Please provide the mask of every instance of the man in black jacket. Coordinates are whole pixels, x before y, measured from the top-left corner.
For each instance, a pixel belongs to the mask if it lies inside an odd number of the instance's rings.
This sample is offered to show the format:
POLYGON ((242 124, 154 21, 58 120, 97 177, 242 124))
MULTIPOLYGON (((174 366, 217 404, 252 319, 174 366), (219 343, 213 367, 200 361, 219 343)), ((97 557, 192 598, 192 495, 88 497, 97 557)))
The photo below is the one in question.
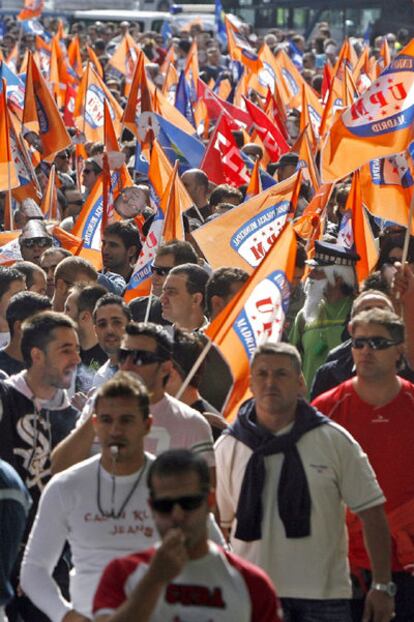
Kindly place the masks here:
MULTIPOLYGON (((34 316, 23 323, 22 330, 21 350, 27 369, 0 383, 0 456, 14 467, 26 485, 31 496, 33 503, 27 526, 29 531, 35 513, 41 492, 50 478, 50 457, 53 447, 63 439, 74 427, 79 413, 70 403, 67 392, 80 359, 79 354, 79 344, 75 324, 71 319, 60 313, 48 311, 34 316)), ((16 598, 8 615, 11 622, 21 616, 25 622, 42 622, 47 619, 23 598, 16 598)))

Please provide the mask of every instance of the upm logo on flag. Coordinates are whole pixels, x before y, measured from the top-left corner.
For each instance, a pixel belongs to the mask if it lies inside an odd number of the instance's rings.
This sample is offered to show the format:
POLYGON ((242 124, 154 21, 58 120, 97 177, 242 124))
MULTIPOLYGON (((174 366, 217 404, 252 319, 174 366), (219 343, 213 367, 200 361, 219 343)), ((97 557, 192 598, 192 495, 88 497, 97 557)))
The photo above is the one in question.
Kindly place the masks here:
POLYGON ((393 67, 383 73, 374 83, 375 90, 367 99, 360 98, 348 109, 344 113, 342 118, 345 125, 352 133, 362 137, 369 137, 390 132, 407 127, 411 124, 414 118, 414 92, 409 92, 413 77, 406 73, 414 71, 413 58, 401 59, 398 64, 393 63, 394 67, 399 69, 393 72, 393 67))
POLYGON ((280 337, 283 327, 285 315, 289 304, 290 290, 289 284, 284 271, 277 270, 267 275, 264 279, 257 284, 234 323, 233 327, 249 359, 260 344, 272 338, 277 341, 280 337))
POLYGON ((405 151, 414 136, 414 39, 404 49, 392 62, 389 66, 353 104, 343 112, 334 124, 322 151, 321 166, 324 181, 334 181, 343 177, 373 159, 405 151))

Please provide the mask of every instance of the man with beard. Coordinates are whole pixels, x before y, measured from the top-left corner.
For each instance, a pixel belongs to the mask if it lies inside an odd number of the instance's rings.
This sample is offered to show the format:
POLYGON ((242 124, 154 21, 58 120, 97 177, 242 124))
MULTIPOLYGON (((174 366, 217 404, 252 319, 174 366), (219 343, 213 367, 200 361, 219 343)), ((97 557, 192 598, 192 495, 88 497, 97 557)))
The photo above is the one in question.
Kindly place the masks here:
POLYGON ((304 306, 297 316, 290 337, 290 342, 298 348, 303 358, 303 371, 308 389, 311 387, 312 381, 317 369, 323 364, 329 351, 343 341, 343 334, 352 304, 356 284, 355 271, 355 264, 359 256, 342 246, 315 241, 315 257, 307 262, 312 268, 304 287, 306 297, 304 306))

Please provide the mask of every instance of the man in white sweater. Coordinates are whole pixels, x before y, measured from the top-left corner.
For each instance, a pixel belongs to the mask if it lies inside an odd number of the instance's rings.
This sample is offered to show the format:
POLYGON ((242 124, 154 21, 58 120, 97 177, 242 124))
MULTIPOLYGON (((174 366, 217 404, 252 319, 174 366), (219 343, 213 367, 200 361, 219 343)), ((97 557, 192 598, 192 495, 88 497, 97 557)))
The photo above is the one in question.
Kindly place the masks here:
POLYGON ((102 571, 113 558, 152 545, 157 539, 153 520, 148 504, 147 473, 152 457, 144 452, 144 438, 150 429, 149 400, 147 390, 137 377, 124 372, 120 372, 98 390, 95 403, 94 428, 101 445, 101 453, 70 468, 54 477, 44 490, 24 558, 21 579, 22 588, 31 600, 54 622, 84 622, 91 619, 92 600, 102 571), (70 543, 74 568, 71 573, 71 604, 64 599, 52 577, 53 570, 66 541, 70 543))

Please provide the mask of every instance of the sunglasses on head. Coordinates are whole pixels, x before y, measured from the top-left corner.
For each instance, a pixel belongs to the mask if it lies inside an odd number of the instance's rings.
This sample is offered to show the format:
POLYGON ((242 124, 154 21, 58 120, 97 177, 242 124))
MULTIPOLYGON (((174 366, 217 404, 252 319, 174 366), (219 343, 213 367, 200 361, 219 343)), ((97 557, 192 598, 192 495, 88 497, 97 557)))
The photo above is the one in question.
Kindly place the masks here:
POLYGON ((132 349, 120 348, 119 355, 119 363, 124 363, 130 357, 134 365, 146 365, 164 361, 166 359, 161 357, 156 353, 138 349, 132 349))
POLYGON ((205 494, 191 495, 175 498, 171 498, 151 499, 150 502, 152 509, 158 513, 167 514, 171 513, 175 505, 178 504, 183 511, 191 511, 199 508, 207 496, 206 492, 205 494))
POLYGON ((34 246, 38 246, 42 248, 44 248, 48 247, 52 245, 52 240, 48 238, 29 238, 31 239, 26 239, 22 240, 22 245, 27 248, 33 248, 34 246))
POLYGON ((356 338, 352 340, 352 348, 357 349, 362 349, 366 344, 370 348, 374 350, 384 350, 392 346, 398 345, 402 341, 397 341, 380 336, 376 336, 372 337, 364 337, 356 338))
POLYGON ((151 265, 151 270, 154 275, 154 273, 160 276, 167 276, 171 270, 172 270, 173 266, 169 267, 162 267, 156 266, 153 262, 151 265))

